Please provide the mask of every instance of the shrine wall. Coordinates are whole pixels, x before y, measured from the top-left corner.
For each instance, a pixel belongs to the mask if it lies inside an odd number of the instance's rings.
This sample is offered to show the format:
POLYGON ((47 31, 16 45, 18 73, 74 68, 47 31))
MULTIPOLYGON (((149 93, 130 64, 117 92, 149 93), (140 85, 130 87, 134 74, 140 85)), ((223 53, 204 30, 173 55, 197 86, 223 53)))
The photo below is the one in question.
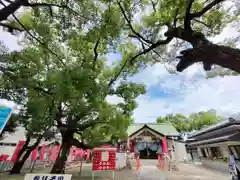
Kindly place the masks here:
POLYGON ((125 167, 126 165, 127 157, 126 153, 118 152, 116 154, 116 167, 117 169, 121 169, 125 167))
POLYGON ((175 157, 177 162, 184 162, 184 160, 189 160, 189 157, 186 150, 185 143, 177 141, 174 142, 175 152, 175 156, 177 157, 175 157))

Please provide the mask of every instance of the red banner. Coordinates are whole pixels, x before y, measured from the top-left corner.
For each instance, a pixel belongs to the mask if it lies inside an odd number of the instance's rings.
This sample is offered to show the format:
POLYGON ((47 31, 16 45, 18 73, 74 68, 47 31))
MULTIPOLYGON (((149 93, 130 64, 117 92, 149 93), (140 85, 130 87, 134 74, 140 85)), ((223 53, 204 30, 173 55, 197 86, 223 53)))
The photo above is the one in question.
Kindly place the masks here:
POLYGON ((132 154, 135 150, 135 141, 134 140, 130 140, 130 151, 132 154))
POLYGON ((56 160, 60 150, 60 146, 54 146, 53 150, 52 151, 52 155, 51 153, 50 159, 51 161, 55 161, 56 160))
POLYGON ((166 137, 163 137, 161 141, 162 141, 162 152, 166 154, 168 154, 168 143, 166 137))
POLYGON ((40 156, 39 155, 39 160, 44 160, 45 151, 45 147, 44 143, 41 147, 40 156))
POLYGON ((9 155, 7 154, 3 154, 1 155, 0 156, 0 161, 6 161, 8 159, 9 155))
POLYGON ((32 155, 31 160, 34 161, 37 159, 38 151, 38 147, 37 147, 32 151, 32 155))
POLYGON ((12 162, 16 162, 18 158, 18 155, 23 146, 25 142, 26 141, 19 141, 19 142, 15 150, 15 152, 14 152, 10 161, 12 162))

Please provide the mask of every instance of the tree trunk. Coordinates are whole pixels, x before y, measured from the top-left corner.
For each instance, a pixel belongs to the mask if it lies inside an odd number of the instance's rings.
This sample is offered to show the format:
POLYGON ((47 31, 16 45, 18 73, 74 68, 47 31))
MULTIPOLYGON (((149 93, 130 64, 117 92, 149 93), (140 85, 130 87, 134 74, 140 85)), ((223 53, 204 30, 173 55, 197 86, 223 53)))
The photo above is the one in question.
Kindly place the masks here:
POLYGON ((28 149, 25 153, 22 158, 17 160, 14 164, 14 165, 11 170, 10 173, 11 174, 19 174, 25 162, 28 158, 30 155, 32 151, 32 149, 28 149))
POLYGON ((71 143, 73 138, 73 132, 66 132, 63 137, 62 141, 61 150, 60 150, 57 158, 51 171, 52 174, 64 174, 65 172, 65 165, 68 155, 70 149, 72 145, 71 143))
POLYGON ((28 136, 26 141, 23 147, 20 151, 18 155, 18 159, 17 160, 14 164, 10 172, 10 174, 19 174, 25 162, 29 157, 31 153, 39 144, 42 138, 41 135, 32 146, 28 146, 31 138, 28 136))

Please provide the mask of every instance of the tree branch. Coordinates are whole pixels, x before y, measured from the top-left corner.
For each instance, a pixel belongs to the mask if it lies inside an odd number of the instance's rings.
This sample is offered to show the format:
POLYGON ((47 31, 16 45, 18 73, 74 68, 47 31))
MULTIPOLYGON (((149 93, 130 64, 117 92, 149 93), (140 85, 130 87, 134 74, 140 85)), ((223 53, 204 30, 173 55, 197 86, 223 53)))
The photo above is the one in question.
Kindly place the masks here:
POLYGON ((201 17, 203 15, 212 8, 218 4, 226 0, 213 0, 213 1, 204 7, 201 11, 197 12, 191 14, 191 19, 198 17, 201 17))
POLYGON ((23 29, 16 27, 14 27, 8 24, 2 23, 0 21, 0 26, 1 26, 8 29, 8 32, 11 32, 12 34, 13 30, 21 31, 19 32, 25 31, 23 29))
POLYGON ((197 47, 200 43, 207 43, 209 42, 201 32, 198 32, 186 30, 181 27, 175 27, 177 28, 173 28, 169 29, 166 33, 164 33, 165 36, 175 38, 181 39, 190 43, 193 47, 197 47))
POLYGON ((142 51, 131 58, 125 61, 124 63, 118 72, 114 77, 114 78, 111 79, 108 85, 110 87, 118 78, 121 74, 124 69, 128 63, 129 62, 133 64, 136 59, 142 55, 146 54, 157 47, 161 45, 169 44, 168 43, 174 38, 170 37, 169 37, 165 40, 160 40, 153 44, 148 48, 142 51))
POLYGON ((44 88, 38 87, 34 87, 33 89, 38 92, 39 92, 49 95, 54 95, 52 93, 48 91, 43 89, 44 88))
POLYGON ((225 68, 227 68, 237 72, 240 73, 240 50, 238 49, 233 48, 225 46, 219 46, 215 44, 211 43, 207 43, 209 44, 203 44, 198 47, 186 50, 181 52, 181 55, 176 58, 179 58, 180 60, 177 66, 177 71, 181 71, 180 72, 184 70, 193 64, 198 62, 202 62, 206 64, 215 64, 225 68))
POLYGON ((117 1, 117 5, 118 4, 120 9, 122 13, 130 28, 133 33, 144 41, 150 44, 152 44, 154 43, 149 40, 145 38, 134 29, 132 25, 130 20, 128 18, 126 14, 124 9, 119 1, 117 1))
POLYGON ((199 20, 195 19, 192 20, 198 23, 202 24, 208 28, 211 28, 209 25, 199 20))
POLYGON ((98 54, 97 50, 100 40, 100 38, 99 38, 96 43, 94 49, 94 56, 92 69, 94 70, 96 65, 97 57, 98 59, 98 54))
POLYGON ((190 26, 191 22, 191 15, 190 17, 191 13, 191 8, 194 1, 195 0, 187 0, 187 4, 185 16, 184 21, 184 28, 189 30, 190 32, 191 30, 191 24, 190 26))
POLYGON ((22 6, 27 3, 27 0, 17 0, 13 2, 8 5, 6 5, 2 2, 0 3, 4 6, 0 11, 0 22, 4 20, 8 20, 7 19, 10 15, 14 13, 22 6))

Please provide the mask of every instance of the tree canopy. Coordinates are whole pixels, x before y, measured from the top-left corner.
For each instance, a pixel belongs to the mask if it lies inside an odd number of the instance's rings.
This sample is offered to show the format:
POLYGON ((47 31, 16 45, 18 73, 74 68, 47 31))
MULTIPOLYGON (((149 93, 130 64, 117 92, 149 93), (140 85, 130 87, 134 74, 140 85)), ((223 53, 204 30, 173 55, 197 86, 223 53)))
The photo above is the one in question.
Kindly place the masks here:
MULTIPOLYGON (((2 94, 5 99, 12 100, 21 105, 20 112, 21 117, 20 121, 28 131, 28 133, 39 139, 43 136, 42 135, 49 127, 56 126, 62 136, 62 151, 58 157, 52 171, 56 173, 64 171, 64 164, 71 146, 75 146, 79 148, 88 148, 103 136, 111 136, 110 138, 116 140, 124 136, 124 132, 132 121, 131 117, 133 110, 137 107, 136 98, 140 95, 145 93, 145 86, 127 81, 126 76, 135 74, 138 70, 138 67, 122 67, 125 62, 126 51, 131 48, 132 44, 128 42, 122 43, 121 51, 123 60, 114 65, 109 67, 106 63, 106 58, 108 51, 113 51, 120 47, 113 45, 119 41, 119 28, 114 21, 108 22, 109 14, 108 10, 102 12, 98 11, 101 21, 86 30, 86 26, 92 21, 81 22, 81 20, 69 17, 72 21, 63 21, 62 16, 51 19, 46 19, 49 13, 44 10, 39 10, 39 16, 28 15, 29 19, 28 24, 32 31, 38 36, 44 40, 44 44, 27 32, 22 42, 23 50, 19 52, 3 53, 1 58, 2 72, 1 76, 2 80, 2 94), (107 102, 106 97, 109 95, 114 95, 122 99, 122 101, 114 105, 107 102), (79 138, 75 138, 75 134, 79 134, 79 138), (61 26, 67 23, 66 27, 61 26), (90 134, 86 133, 90 130, 90 134)), ((54 14, 62 15, 63 12, 60 11, 54 14)), ((87 13, 91 14, 93 9, 89 9, 87 13)))
MULTIPOLYGON (((0 11, 0 24, 11 32, 18 31, 24 31, 41 44, 47 46, 43 40, 44 34, 37 31, 41 38, 32 32, 33 19, 40 21, 43 11, 48 13, 44 15, 47 20, 45 24, 46 31, 55 19, 62 21, 57 28, 61 28, 61 33, 65 33, 65 29, 72 25, 74 19, 78 25, 84 26, 89 28, 98 26, 98 37, 105 39, 120 37, 121 41, 130 40, 129 44, 131 48, 120 48, 120 51, 125 49, 126 53, 124 66, 131 65, 139 66, 151 62, 172 63, 176 58, 180 59, 176 67, 177 71, 182 71, 191 65, 198 62, 203 62, 204 70, 210 70, 213 64, 239 72, 240 72, 239 57, 239 50, 235 46, 239 39, 239 36, 226 40, 224 45, 211 43, 210 38, 221 33, 224 27, 229 26, 236 27, 239 23, 240 14, 239 13, 239 2, 232 0, 213 0, 209 1, 197 0, 155 0, 148 0, 130 1, 126 0, 106 1, 72 1, 58 0, 41 2, 24 0, 19 0, 12 1, 6 0, 6 4, 2 3, 3 7, 0 11), (21 17, 15 15, 9 20, 10 15, 21 8, 28 9, 27 13, 23 13, 21 17), (180 50, 183 50, 180 55, 175 54, 180 50), (167 51, 171 53, 162 53, 167 51)), ((108 50, 117 44, 121 44, 120 40, 113 43, 111 42, 108 50)), ((53 47, 45 47, 54 54, 58 54, 53 47)))
POLYGON ((168 115, 164 117, 158 117, 156 121, 158 122, 156 123, 164 123, 168 122, 172 124, 179 132, 190 132, 194 130, 198 130, 204 127, 209 125, 214 124, 223 119, 223 118, 217 115, 216 114, 215 112, 211 111, 205 111, 207 112, 201 111, 203 112, 193 113, 187 117, 181 114, 169 115, 168 115))

